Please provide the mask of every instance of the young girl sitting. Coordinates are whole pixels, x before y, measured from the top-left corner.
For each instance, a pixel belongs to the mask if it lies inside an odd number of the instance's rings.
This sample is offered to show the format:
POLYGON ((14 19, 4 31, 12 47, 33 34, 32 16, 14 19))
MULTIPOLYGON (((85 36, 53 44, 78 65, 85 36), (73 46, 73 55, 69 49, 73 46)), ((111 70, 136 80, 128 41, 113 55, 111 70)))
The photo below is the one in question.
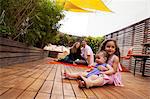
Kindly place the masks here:
MULTIPOLYGON (((89 69, 83 72, 73 73, 66 73, 65 71, 64 76, 67 78, 77 78, 81 79, 81 76, 83 76, 89 79, 93 80, 98 79, 96 78, 100 75, 103 76, 103 72, 106 71, 114 72, 113 71, 113 69, 110 65, 106 64, 106 62, 108 54, 104 51, 99 51, 98 53, 97 51, 96 58, 96 65, 89 70, 89 69)), ((85 87, 85 83, 81 80, 79 80, 79 87, 85 87)))
MULTIPOLYGON (((122 82, 121 77, 120 71, 122 70, 120 63, 120 55, 119 46, 118 48, 116 40, 110 39, 107 40, 103 42, 101 47, 100 50, 101 51, 105 51, 107 52, 109 56, 108 57, 107 63, 113 68, 113 71, 104 71, 103 74, 104 75, 106 76, 98 76, 96 79, 92 80, 94 79, 89 79, 83 76, 81 76, 82 79, 86 86, 85 87, 87 88, 95 86, 102 86, 106 84, 114 84, 116 86, 123 86, 122 82)), ((80 81, 79 84, 80 86, 80 81)))

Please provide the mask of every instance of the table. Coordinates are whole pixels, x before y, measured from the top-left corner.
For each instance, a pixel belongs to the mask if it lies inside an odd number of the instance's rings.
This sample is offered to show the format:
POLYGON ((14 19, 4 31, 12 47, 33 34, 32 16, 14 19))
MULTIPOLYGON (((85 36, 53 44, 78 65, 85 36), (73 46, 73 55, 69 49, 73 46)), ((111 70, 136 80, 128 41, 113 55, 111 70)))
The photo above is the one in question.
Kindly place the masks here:
POLYGON ((150 54, 150 42, 148 43, 149 42, 141 44, 143 46, 144 50, 144 54, 150 54))
POLYGON ((64 52, 54 51, 49 51, 49 55, 48 56, 53 58, 57 58, 58 54, 58 53, 62 53, 64 52))
POLYGON ((142 68, 143 66, 142 71, 142 76, 146 76, 144 75, 145 69, 145 64, 147 60, 150 60, 147 58, 150 58, 150 55, 144 54, 132 54, 132 55, 135 59, 134 73, 135 76, 136 64, 136 62, 139 61, 143 61, 143 65, 142 68))

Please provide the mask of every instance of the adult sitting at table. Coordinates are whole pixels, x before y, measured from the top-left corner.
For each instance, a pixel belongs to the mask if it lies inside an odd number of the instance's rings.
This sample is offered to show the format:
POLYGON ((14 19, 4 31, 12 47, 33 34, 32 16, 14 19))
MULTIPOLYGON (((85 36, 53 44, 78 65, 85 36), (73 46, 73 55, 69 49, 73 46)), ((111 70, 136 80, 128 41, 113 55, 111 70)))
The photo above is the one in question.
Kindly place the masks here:
POLYGON ((80 42, 75 42, 71 48, 70 49, 70 54, 65 57, 66 58, 60 59, 57 61, 69 63, 73 64, 75 60, 85 59, 83 57, 82 59, 81 52, 80 42))

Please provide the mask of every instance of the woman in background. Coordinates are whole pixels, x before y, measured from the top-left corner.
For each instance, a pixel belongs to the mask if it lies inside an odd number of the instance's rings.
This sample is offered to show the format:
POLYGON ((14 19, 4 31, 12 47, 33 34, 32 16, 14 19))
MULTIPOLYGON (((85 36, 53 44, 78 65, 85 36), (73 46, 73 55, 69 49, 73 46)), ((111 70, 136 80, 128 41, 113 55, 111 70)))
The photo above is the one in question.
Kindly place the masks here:
POLYGON ((69 63, 73 64, 75 62, 73 61, 80 59, 78 60, 83 59, 81 55, 81 46, 80 42, 75 42, 71 48, 70 49, 70 54, 65 57, 65 58, 59 60, 57 61, 69 63))

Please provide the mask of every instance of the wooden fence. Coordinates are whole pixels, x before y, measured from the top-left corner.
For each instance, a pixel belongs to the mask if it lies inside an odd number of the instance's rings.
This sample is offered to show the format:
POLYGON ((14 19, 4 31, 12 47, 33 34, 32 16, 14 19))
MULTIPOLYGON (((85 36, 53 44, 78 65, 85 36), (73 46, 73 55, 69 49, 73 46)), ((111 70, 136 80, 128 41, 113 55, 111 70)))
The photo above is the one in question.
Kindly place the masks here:
POLYGON ((42 49, 37 48, 33 47, 29 47, 26 45, 22 43, 15 41, 10 40, 5 38, 1 38, 0 36, 0 66, 12 65, 13 64, 22 63, 32 61, 41 59, 48 56, 48 51, 45 51, 42 49))
MULTIPOLYGON (((109 34, 105 36, 105 39, 107 39, 111 38, 116 39, 121 52, 121 56, 126 56, 127 54, 128 49, 132 47, 133 47, 133 53, 136 54, 150 54, 150 48, 147 49, 147 53, 145 52, 143 44, 146 43, 150 44, 150 18, 148 18, 132 25, 122 29, 109 34)), ((129 59, 131 60, 122 60, 122 64, 128 68, 129 68, 129 70, 133 71, 134 65, 134 58, 129 59)), ((150 60, 147 60, 146 64, 145 73, 146 75, 150 75, 150 60)), ((141 73, 141 66, 142 62, 138 62, 137 65, 136 71, 137 73, 141 73)))

